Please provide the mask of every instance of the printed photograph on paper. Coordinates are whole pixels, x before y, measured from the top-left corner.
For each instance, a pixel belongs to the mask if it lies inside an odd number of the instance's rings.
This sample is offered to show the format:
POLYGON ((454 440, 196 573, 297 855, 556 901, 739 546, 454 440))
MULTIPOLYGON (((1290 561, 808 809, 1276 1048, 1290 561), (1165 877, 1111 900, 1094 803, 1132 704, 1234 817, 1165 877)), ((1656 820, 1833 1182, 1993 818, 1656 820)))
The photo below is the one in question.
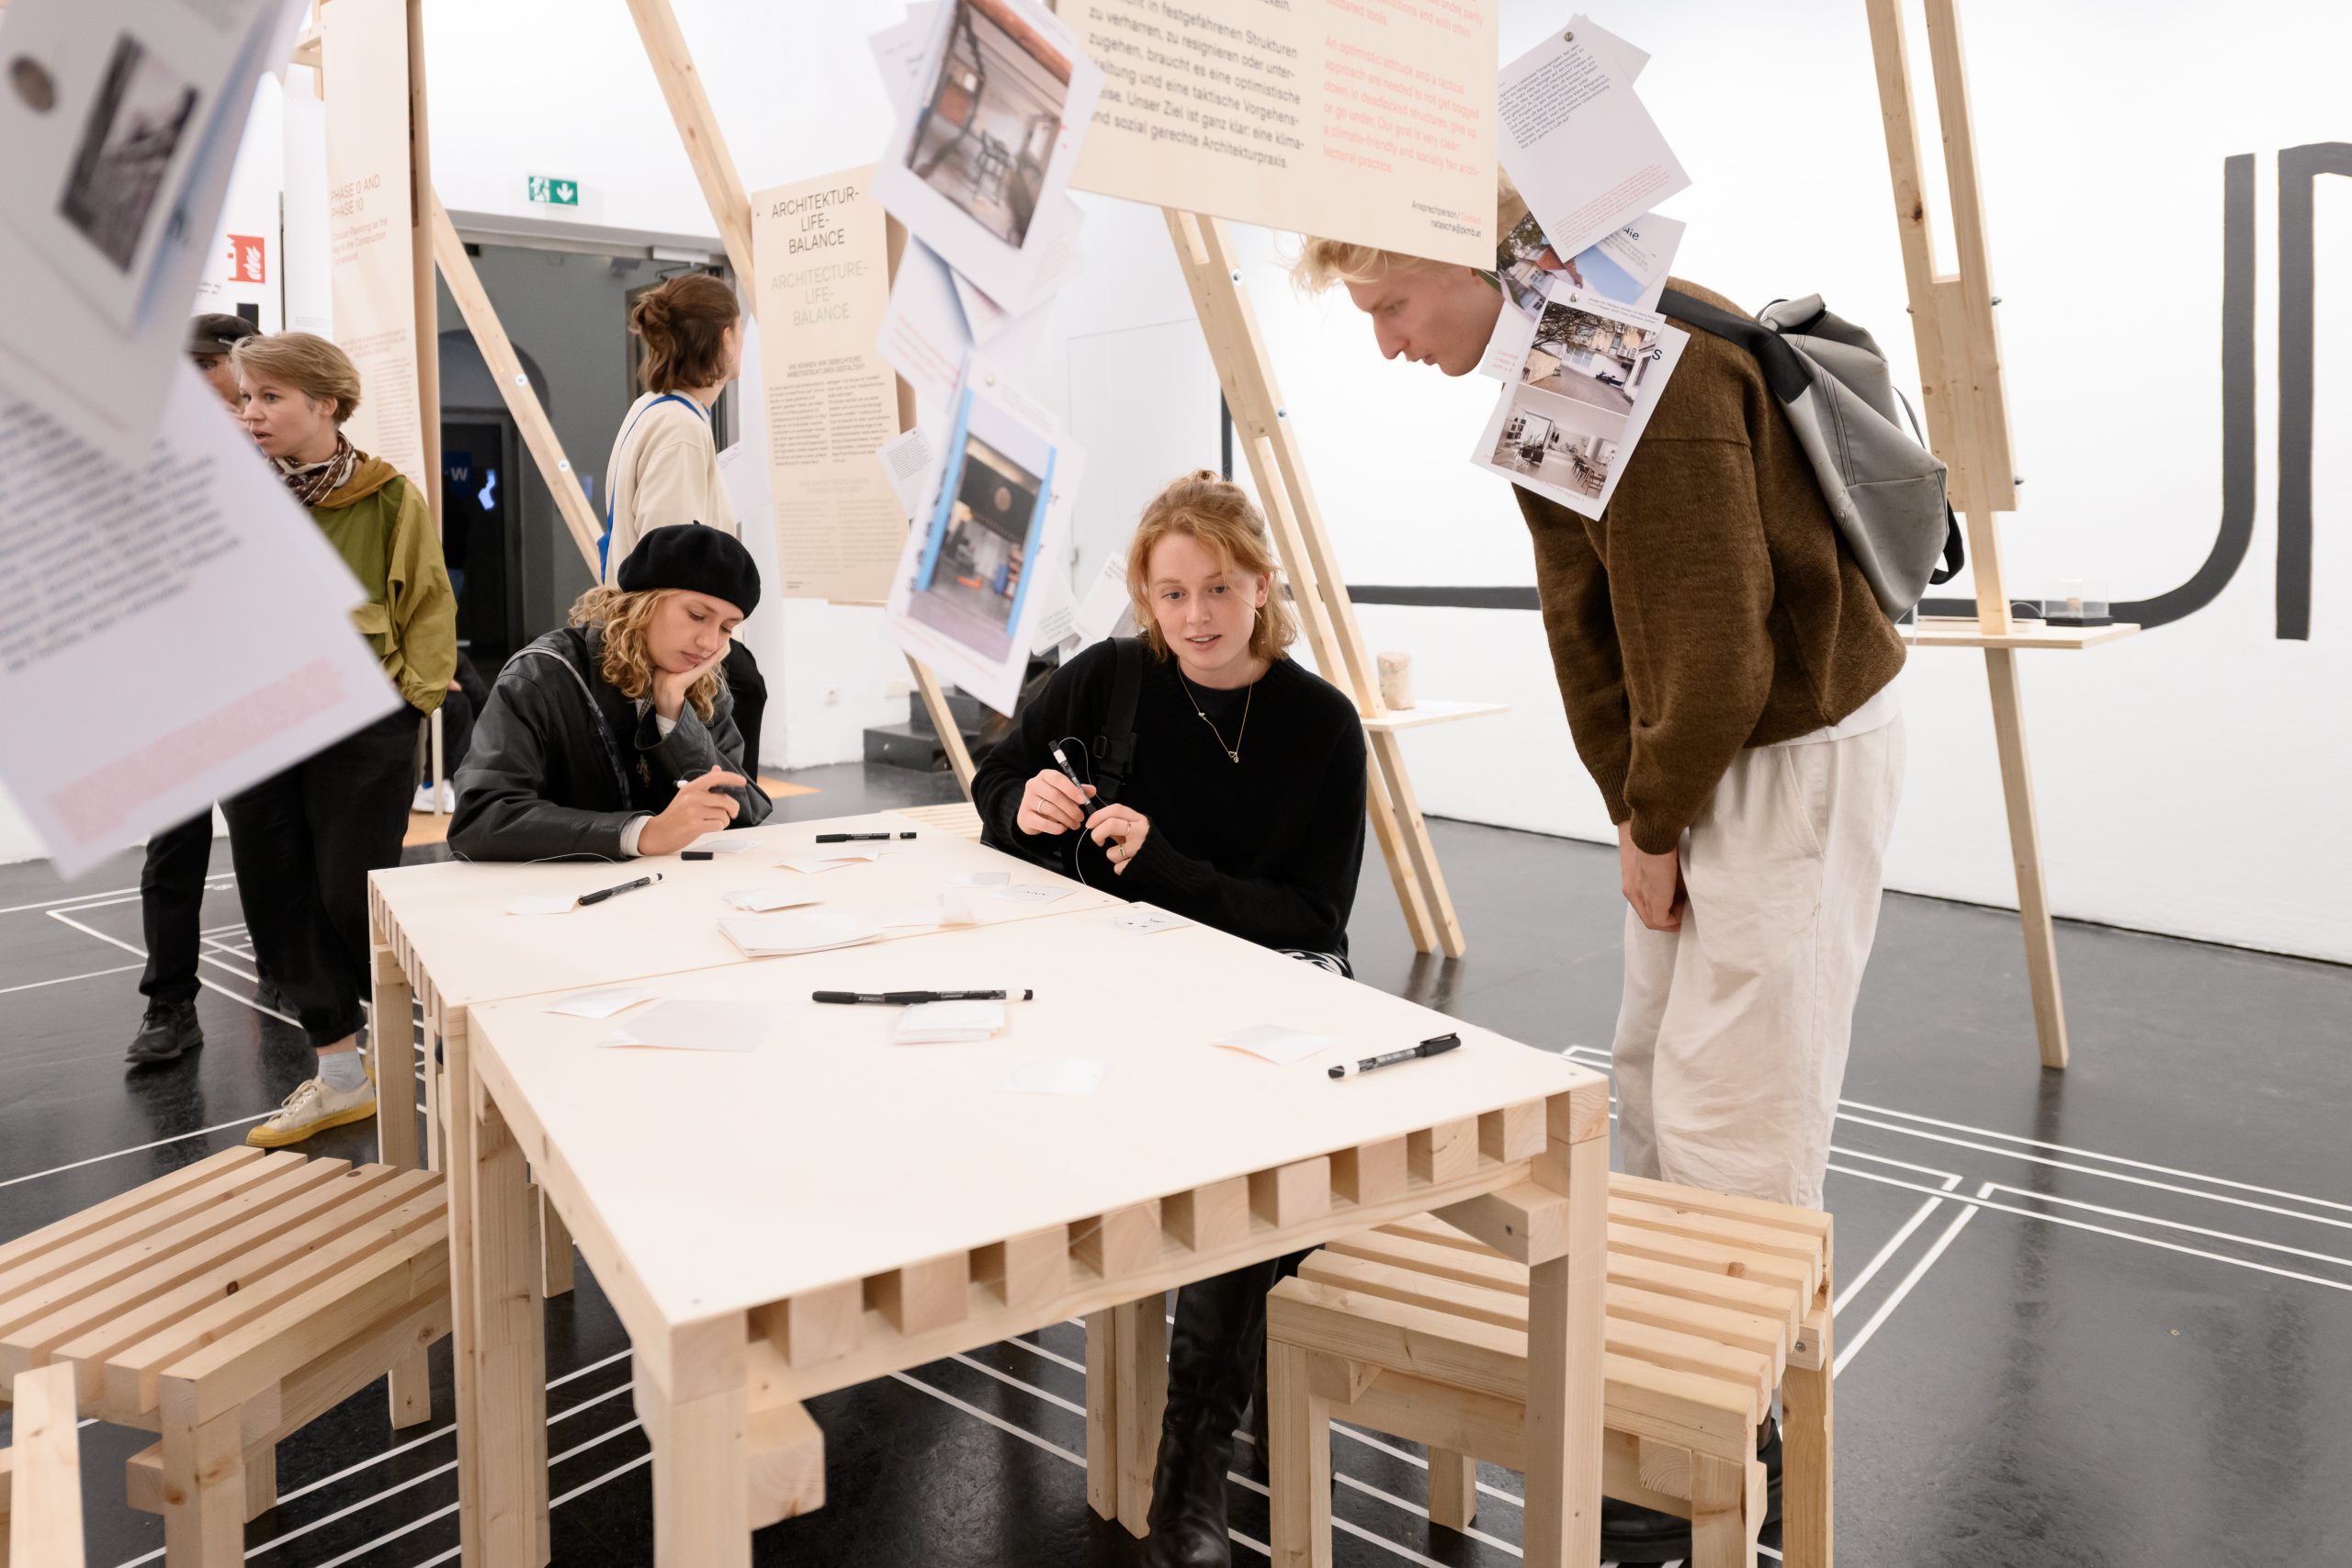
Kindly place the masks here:
POLYGON ((120 272, 131 271, 183 139, 191 132, 199 91, 132 35, 119 35, 73 156, 58 211, 120 272))
POLYGON ((1520 378, 1526 387, 1623 416, 1639 400, 1652 368, 1662 357, 1659 329, 1603 315, 1566 300, 1551 300, 1539 314, 1520 378))
POLYGON ((1507 399, 1507 407, 1484 463, 1517 479, 1534 480, 1534 486, 1597 503, 1604 494, 1620 457, 1625 415, 1551 393, 1524 387, 1507 399))
POLYGON ((1040 437, 976 398, 949 457, 908 604, 910 617, 990 660, 1005 659, 1012 651, 1044 521, 1054 449, 1040 437))
POLYGON ((1024 244, 1045 196, 1048 173, 1063 127, 1072 73, 1071 60, 1001 0, 954 0, 944 51, 917 112, 917 122, 906 164, 926 186, 999 240, 1017 249, 1024 244))

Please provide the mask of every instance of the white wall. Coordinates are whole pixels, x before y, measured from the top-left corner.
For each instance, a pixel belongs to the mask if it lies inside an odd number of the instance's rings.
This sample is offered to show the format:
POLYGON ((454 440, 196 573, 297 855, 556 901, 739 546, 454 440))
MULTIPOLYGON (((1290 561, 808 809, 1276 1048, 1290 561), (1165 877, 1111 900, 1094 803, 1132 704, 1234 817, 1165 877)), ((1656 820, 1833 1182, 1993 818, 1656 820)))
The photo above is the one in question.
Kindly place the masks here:
MULTIPOLYGON (((2338 7, 2257 6, 2215 15, 2172 0, 2118 14, 2093 0, 1964 7, 2024 508, 2004 525, 2011 592, 2030 596, 2075 578, 2119 601, 2147 596, 2185 581, 2211 547, 2219 513, 2222 159, 2256 154, 2258 513, 2249 558, 2216 604, 2139 639, 2087 653, 2026 655, 2028 712, 2052 894, 2063 915, 2352 960, 2352 829, 2339 807, 2352 766, 2352 559, 2341 544, 2352 509, 2352 316, 2341 293, 2352 248, 2352 181, 2322 179, 2317 195, 2321 289, 2312 639, 2274 638, 2277 149, 2352 136, 2336 64, 2352 50, 2352 22, 2338 7)), ((1866 31, 1855 0, 1604 0, 1593 15, 1657 52, 1641 87, 1697 182, 1668 209, 1691 224, 1678 271, 1749 304, 1813 289, 1878 332, 1905 383, 1915 380, 1866 31)), ((1246 232, 1250 286, 1340 557, 1354 581, 1446 585, 1532 581, 1524 530, 1505 486, 1466 467, 1491 390, 1376 361, 1366 327, 1340 300, 1299 301, 1286 289, 1273 237, 1246 232)), ((622 6, 568 6, 559 28, 537 7, 430 3, 426 17, 436 179, 451 209, 551 216, 523 199, 527 173, 578 177, 583 222, 668 232, 709 232, 707 212, 622 6)), ((1424 694, 1509 700, 1511 715, 1412 738, 1417 784, 1430 812, 1600 840, 1611 835, 1567 741, 1537 619, 1528 613, 1364 606, 1371 641, 1414 652, 1424 694)), ((899 16, 896 0, 782 6, 757 0, 676 0, 684 30, 745 183, 752 188, 873 159, 888 128, 865 37, 899 16)), ((1974 654, 1930 649, 1905 673, 1913 761, 1890 874, 1897 886, 1999 904, 2014 901, 1982 669, 1974 654)), ((1106 373, 1105 342, 1143 344, 1189 311, 1156 211, 1090 198, 1089 270, 1057 303, 1057 335, 1034 389, 1065 412, 1106 373)), ((793 605, 775 686, 792 764, 854 755, 859 728, 901 707, 904 673, 872 612, 793 605)), ((1195 362, 1150 367, 1175 429, 1089 429, 1090 479, 1112 511, 1185 457, 1195 395, 1214 399, 1195 362)), ((1570 7, 1504 0, 1504 52, 1521 51, 1570 7)), ((1118 519, 1081 517, 1080 553, 1118 519)))
MULTIPOLYGON (((2205 558, 2219 515, 2221 160, 2256 153, 2260 502, 2252 553, 2217 604, 2140 639, 2089 653, 2028 655, 2025 681, 2051 888, 2061 913, 2337 958, 2352 957, 2352 829, 2335 806, 2352 764, 2352 567, 2339 546, 2352 498, 2346 313, 2329 294, 2352 254, 2352 181, 2319 188, 2322 298, 2313 639, 2293 644, 2272 637, 2277 148, 2352 135, 2335 65, 2352 47, 2352 21, 2322 6, 2244 6, 2217 28, 2211 11, 2172 1, 2138 7, 2127 24, 2094 0, 1991 5, 1964 7, 2025 508, 2004 526, 2012 592, 2031 594, 2074 578, 2122 601, 2176 585, 2205 558)), ((1593 12, 1657 52, 1641 87, 1696 181, 1669 209, 1692 225, 1678 270, 1750 304, 1819 289, 1844 313, 1875 327, 1906 383, 1915 379, 1866 29, 1854 0, 1651 0, 1593 12)), ((1251 291, 1343 562, 1356 581, 1457 584, 1532 582, 1526 536, 1505 487, 1465 467, 1491 391, 1376 361, 1365 326, 1340 301, 1297 301, 1281 278, 1272 237, 1249 233, 1251 291)), ((558 30, 524 8, 432 4, 427 16, 437 170, 449 206, 521 212, 527 172, 582 179, 584 220, 644 229, 707 231, 701 198, 622 6, 574 7, 558 30)), ((1413 738, 1416 780, 1431 812, 1605 840, 1607 822, 1568 745, 1536 617, 1525 613, 1365 606, 1363 624, 1376 645, 1413 650, 1424 694, 1510 700, 1510 716, 1413 738)), ((781 6, 745 0, 677 0, 683 25, 744 180, 752 188, 873 158, 888 126, 864 40, 899 13, 893 2, 781 6)), ((2001 904, 2014 900, 1981 663, 1973 653, 1928 650, 1908 671, 1912 781, 1892 863, 1898 886, 2001 904)), ((1139 344, 1189 311, 1156 211, 1091 199, 1087 273, 1057 304, 1057 342, 1035 390, 1067 411, 1074 380, 1100 374, 1104 333, 1139 344)), ((899 678, 871 612, 809 610, 789 635, 785 704, 795 761, 850 752, 856 714, 809 706, 812 693, 899 678)), ((1132 496, 1178 457, 1188 438, 1091 434, 1089 489, 1132 496)), ((1504 52, 1521 51, 1569 7, 1505 0, 1504 52)), ((1189 410, 1198 367, 1166 365, 1161 400, 1189 410)), ((1086 516, 1080 547, 1116 520, 1086 516)))
MULTIPOLYGON (((2352 960, 2352 825, 2342 807, 2352 752, 2352 559, 2341 545, 2352 518, 2352 321, 2342 289, 2352 256, 2352 180, 2323 180, 2318 194, 2321 295, 2312 640, 2274 639, 2276 149, 2352 135, 2334 62, 2352 44, 2352 22, 2317 7, 2243 7, 2223 28, 2185 5, 2141 7, 2125 26, 2100 5, 1973 6, 1964 9, 2024 506, 2003 534, 2012 594, 2039 594, 2073 577, 2120 602, 2184 581, 2211 548, 2219 514, 2222 159, 2256 152, 2259 503, 2251 554, 2215 605, 2140 639, 2087 653, 2024 656, 2031 749, 2051 887, 2062 915, 2352 960)), ((1640 87, 1694 176, 1694 187, 1668 207, 1691 225, 1678 271, 1750 305, 1814 289, 1878 333, 1905 383, 1916 385, 1866 32, 1856 4, 1656 0, 1593 13, 1657 53, 1640 87)), ((1293 302, 1262 236, 1249 280, 1349 577, 1363 583, 1530 583, 1526 533, 1506 490, 1464 467, 1492 392, 1376 362, 1365 327, 1343 301, 1293 302)), ((1373 642, 1414 652, 1424 694, 1510 700, 1510 717, 1414 737, 1415 778, 1429 811, 1607 840, 1605 815, 1568 746, 1536 617, 1526 614, 1367 606, 1361 616, 1373 642)), ((2015 902, 1981 660, 1962 650, 1925 650, 1906 672, 1912 773, 1889 872, 1896 886, 1992 903, 2015 902)), ((1527 48, 1559 7, 1506 5, 1504 53, 1527 48)))

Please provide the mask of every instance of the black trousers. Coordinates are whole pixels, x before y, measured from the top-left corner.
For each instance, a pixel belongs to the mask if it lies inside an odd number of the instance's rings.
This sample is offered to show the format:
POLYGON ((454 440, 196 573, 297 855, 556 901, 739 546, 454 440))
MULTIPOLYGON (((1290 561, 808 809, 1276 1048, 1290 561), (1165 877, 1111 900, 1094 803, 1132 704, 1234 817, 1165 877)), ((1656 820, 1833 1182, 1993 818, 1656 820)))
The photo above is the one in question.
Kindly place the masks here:
MULTIPOLYGON (((442 707, 444 779, 453 780, 469 750, 474 726, 489 702, 490 689, 464 652, 458 651, 455 679, 459 689, 447 693, 442 707)), ((431 760, 428 750, 420 772, 419 788, 431 782, 431 760)))
POLYGON ((149 840, 139 884, 147 962, 138 988, 153 1006, 173 1006, 194 999, 198 990, 199 921, 213 839, 210 809, 153 835, 149 840))
POLYGON ((768 694, 764 680, 749 648, 740 640, 731 643, 723 668, 733 703, 733 716, 744 741, 744 776, 755 781, 760 764, 761 726, 768 694))
POLYGON ((356 1032, 361 1022, 360 1001, 371 984, 366 889, 367 873, 398 865, 414 787, 412 775, 420 713, 405 703, 395 712, 222 803, 247 924, 260 965, 276 980, 314 1047, 327 1045, 356 1032))

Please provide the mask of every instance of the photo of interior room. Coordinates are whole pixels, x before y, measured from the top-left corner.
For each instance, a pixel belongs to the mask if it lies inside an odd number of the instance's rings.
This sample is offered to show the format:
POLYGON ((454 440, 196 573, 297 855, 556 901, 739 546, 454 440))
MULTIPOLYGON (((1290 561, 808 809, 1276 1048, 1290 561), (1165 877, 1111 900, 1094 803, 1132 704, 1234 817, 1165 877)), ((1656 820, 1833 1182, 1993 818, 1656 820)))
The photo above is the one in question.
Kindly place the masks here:
POLYGON ((1036 211, 1057 136, 1070 77, 1070 63, 1007 7, 991 0, 957 0, 945 53, 910 149, 910 165, 917 175, 1011 246, 1022 246, 1036 211))

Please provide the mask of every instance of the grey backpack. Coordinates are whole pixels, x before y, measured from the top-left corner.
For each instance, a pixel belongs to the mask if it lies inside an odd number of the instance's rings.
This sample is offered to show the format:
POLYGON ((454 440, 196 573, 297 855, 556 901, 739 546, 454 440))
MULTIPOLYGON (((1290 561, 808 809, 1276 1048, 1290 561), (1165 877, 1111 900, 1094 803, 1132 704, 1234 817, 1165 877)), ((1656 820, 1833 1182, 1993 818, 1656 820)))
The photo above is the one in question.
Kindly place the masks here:
POLYGON ((1910 412, 1894 389, 1883 356, 1869 333, 1826 310, 1818 295, 1775 302, 1752 321, 1669 288, 1659 307, 1668 317, 1735 343, 1753 355, 1809 458, 1825 500, 1852 555, 1889 618, 1900 618, 1916 606, 1928 586, 1948 581, 1962 565, 1962 533, 1948 503, 1946 466, 1917 437, 1916 418, 1907 433, 1896 418, 1910 412))

